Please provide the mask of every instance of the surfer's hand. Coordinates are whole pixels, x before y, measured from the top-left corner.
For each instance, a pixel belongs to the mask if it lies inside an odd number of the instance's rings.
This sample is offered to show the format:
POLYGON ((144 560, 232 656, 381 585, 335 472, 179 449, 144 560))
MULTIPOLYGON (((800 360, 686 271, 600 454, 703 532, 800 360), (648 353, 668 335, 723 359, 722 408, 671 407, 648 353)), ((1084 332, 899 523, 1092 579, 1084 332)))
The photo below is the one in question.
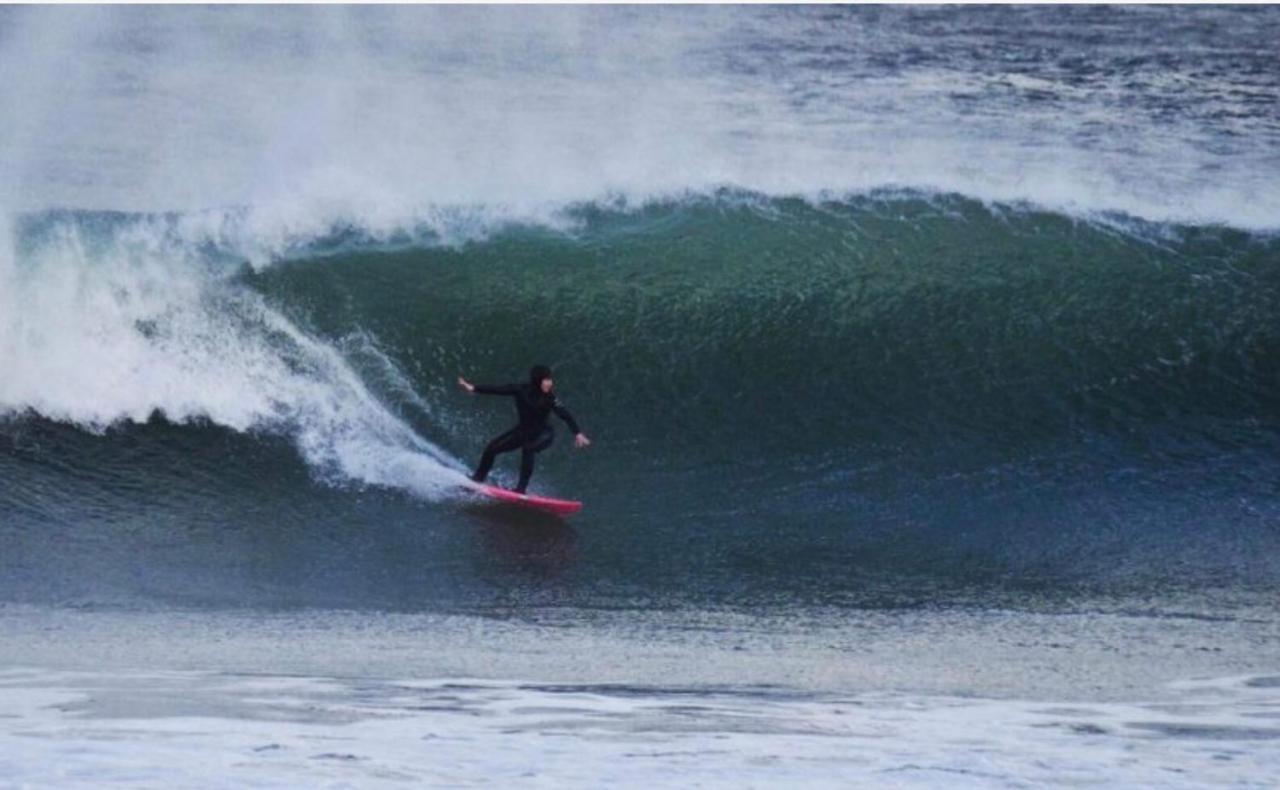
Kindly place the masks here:
POLYGON ((459 376, 457 380, 458 384, 461 388, 469 393, 474 393, 475 387, 463 377, 459 376))
POLYGON ((575 447, 580 448, 584 448, 590 445, 591 443, 587 436, 583 433, 579 433, 574 436, 575 447))

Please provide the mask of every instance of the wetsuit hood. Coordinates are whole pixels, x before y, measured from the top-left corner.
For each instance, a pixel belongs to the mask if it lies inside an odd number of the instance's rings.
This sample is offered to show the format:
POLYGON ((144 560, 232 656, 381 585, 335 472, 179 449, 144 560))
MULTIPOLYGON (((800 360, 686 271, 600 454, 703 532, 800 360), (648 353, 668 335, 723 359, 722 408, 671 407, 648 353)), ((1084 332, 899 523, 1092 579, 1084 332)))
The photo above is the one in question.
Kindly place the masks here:
POLYGON ((530 371, 530 383, 536 390, 540 390, 541 380, 552 377, 551 369, 545 365, 534 365, 530 371))

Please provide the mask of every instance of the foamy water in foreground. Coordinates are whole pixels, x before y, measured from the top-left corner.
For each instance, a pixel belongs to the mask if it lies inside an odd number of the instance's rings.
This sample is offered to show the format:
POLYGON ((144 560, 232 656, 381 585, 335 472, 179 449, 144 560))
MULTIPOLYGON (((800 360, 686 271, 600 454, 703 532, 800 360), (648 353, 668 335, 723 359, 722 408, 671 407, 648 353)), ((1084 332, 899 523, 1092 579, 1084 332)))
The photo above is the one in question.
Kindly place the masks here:
POLYGON ((1 673, 0 786, 257 787, 520 786, 558 787, 751 786, 1002 787, 1056 786, 1267 787, 1280 772, 1280 677, 1229 678, 1180 684, 1174 702, 1068 704, 1055 701, 1011 701, 880 692, 820 694, 773 689, 707 689, 559 685, 462 679, 335 678, 180 672, 111 673, 10 670, 1 673))
POLYGON ((1236 619, 1135 612, 1046 613, 939 611, 869 612, 814 618, 803 613, 530 611, 519 617, 331 612, 261 613, 78 611, 8 605, 0 613, 0 787, 164 787, 599 786, 1032 787, 1054 786, 1267 787, 1280 770, 1280 683, 1276 623, 1262 611, 1242 611, 1236 619))

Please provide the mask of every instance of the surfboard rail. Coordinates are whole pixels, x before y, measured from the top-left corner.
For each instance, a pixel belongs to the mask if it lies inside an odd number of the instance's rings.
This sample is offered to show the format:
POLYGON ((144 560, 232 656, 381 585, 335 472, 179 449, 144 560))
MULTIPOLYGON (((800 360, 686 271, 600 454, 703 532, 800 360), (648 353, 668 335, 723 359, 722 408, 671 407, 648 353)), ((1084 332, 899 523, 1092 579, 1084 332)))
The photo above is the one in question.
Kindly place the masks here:
POLYGON ((503 488, 486 484, 474 484, 474 490, 493 499, 506 503, 532 508, 564 516, 578 512, 583 508, 583 503, 579 501, 560 499, 529 494, 523 494, 503 488))

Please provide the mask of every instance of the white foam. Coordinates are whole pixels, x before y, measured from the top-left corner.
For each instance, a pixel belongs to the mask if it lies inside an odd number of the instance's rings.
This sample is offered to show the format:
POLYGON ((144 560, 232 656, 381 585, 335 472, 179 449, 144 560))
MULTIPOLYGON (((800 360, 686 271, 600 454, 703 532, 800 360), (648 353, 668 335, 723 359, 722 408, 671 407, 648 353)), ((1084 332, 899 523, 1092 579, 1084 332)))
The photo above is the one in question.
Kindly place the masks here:
MULTIPOLYGON (((172 240, 149 221, 140 221, 97 235, 72 222, 53 223, 48 239, 27 249, 18 261, 11 248, 0 265, 0 414, 34 413, 96 431, 124 421, 144 422, 157 413, 174 422, 206 421, 238 431, 269 430, 290 436, 317 474, 332 480, 400 486, 433 497, 461 478, 459 463, 422 438, 377 399, 336 348, 308 334, 181 239, 172 240)), ((366 344, 365 355, 379 353, 366 344)))
POLYGON ((0 696, 7 714, 0 725, 0 781, 21 786, 96 787, 113 784, 141 787, 475 785, 570 787, 650 787, 672 783, 703 787, 782 786, 833 787, 1040 787, 1094 785, 1147 787, 1268 786, 1280 768, 1271 716, 1276 691, 1230 683, 1224 696, 1169 705, 1106 703, 1081 704, 927 696, 880 692, 804 695, 773 692, 541 686, 511 681, 244 676, 201 673, 74 673, 12 669, 0 674, 0 696))

